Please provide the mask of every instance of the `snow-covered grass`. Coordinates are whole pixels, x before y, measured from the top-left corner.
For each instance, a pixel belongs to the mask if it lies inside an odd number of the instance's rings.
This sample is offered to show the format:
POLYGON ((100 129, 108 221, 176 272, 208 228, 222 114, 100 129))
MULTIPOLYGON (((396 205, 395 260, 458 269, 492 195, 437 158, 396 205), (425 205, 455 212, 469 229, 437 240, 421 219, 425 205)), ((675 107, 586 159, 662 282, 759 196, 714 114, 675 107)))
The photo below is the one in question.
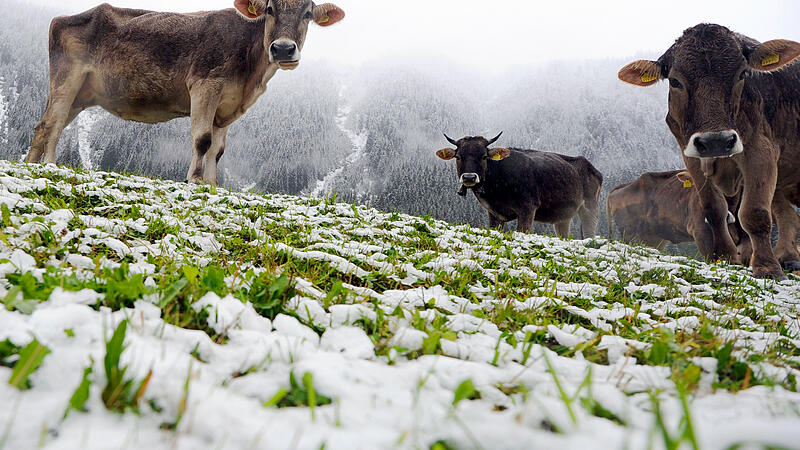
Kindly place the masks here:
POLYGON ((0 448, 392 448, 726 448, 739 444, 795 447, 800 440, 800 395, 796 394, 800 360, 800 283, 794 275, 782 283, 754 280, 744 266, 712 265, 600 239, 578 241, 477 229, 323 200, 274 195, 263 196, 115 174, 0 162, 0 296, 5 306, 0 311, 0 448))

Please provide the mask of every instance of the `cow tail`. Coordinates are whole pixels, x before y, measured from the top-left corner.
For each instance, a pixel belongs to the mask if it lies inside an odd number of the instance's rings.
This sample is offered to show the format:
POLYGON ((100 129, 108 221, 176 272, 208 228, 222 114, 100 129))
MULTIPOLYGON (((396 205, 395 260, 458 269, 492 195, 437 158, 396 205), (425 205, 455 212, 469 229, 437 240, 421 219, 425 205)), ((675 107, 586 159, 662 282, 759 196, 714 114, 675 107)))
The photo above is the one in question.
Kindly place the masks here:
POLYGON ((610 192, 606 199, 606 211, 607 215, 608 233, 608 240, 614 240, 613 221, 613 217, 610 204, 611 196, 610 192))

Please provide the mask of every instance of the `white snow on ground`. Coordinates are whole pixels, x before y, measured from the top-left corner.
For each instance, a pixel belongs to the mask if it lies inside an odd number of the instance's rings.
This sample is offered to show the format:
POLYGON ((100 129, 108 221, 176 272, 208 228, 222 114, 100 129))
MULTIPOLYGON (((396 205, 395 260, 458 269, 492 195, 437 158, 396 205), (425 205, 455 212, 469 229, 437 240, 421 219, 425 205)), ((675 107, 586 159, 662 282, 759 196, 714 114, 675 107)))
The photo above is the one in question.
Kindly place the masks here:
MULTIPOLYGON (((7 384, 13 370, 0 366, 0 445, 9 448, 286 449, 428 448, 439 439, 456 448, 663 448, 662 432, 655 426, 654 405, 659 404, 669 431, 674 434, 684 413, 669 366, 646 365, 631 353, 651 346, 633 337, 661 328, 692 334, 706 320, 714 324, 705 339, 734 340, 734 356, 743 359, 782 346, 795 366, 754 361, 749 367, 778 381, 775 386, 754 386, 735 394, 715 387, 717 358, 697 358, 701 379, 689 396, 691 421, 699 448, 724 448, 744 441, 796 448, 800 439, 800 394, 785 389, 779 380, 800 375, 800 284, 796 277, 781 283, 753 281, 745 268, 706 264, 602 240, 566 241, 535 235, 508 235, 357 207, 277 195, 261 196, 135 177, 0 162, 0 203, 9 207, 0 236, 0 297, 13 302, 11 274, 32 273, 39 281, 54 276, 92 281, 104 267, 117 269, 124 258, 152 289, 127 307, 116 311, 94 305, 108 294, 85 288, 72 292, 61 286, 29 313, 0 309, 0 340, 23 346, 35 338, 52 351, 31 377, 32 389, 21 391, 7 384), (233 251, 227 239, 248 228, 257 236, 250 244, 291 262, 323 264, 345 281, 346 299, 332 303, 316 279, 295 278, 297 294, 273 320, 257 315, 252 304, 210 293, 195 299, 194 309, 208 311, 208 327, 227 338, 217 343, 205 332, 164 323, 167 313, 159 308, 161 271, 155 258, 170 258, 200 267, 233 251), (109 413, 103 403, 105 341, 123 319, 130 320, 123 359, 128 375, 140 380, 153 371, 138 413, 109 413), (333 400, 323 407, 263 407, 280 389, 290 389, 289 375, 311 373, 316 392, 333 400), (552 323, 503 330, 486 318, 502 307, 520 312, 553 311, 552 323), (85 370, 90 365, 92 385, 85 412, 63 413, 85 370), (572 274, 598 273, 607 284, 553 281, 544 269, 559 266, 572 274), (613 284, 640 299, 635 310, 606 295, 613 284), (469 378, 480 397, 453 404, 456 387, 469 378), (175 229, 149 241, 145 231, 157 218, 175 229), (643 277, 660 269, 672 279, 668 290, 643 277), (585 357, 592 342, 608 353, 607 361, 591 362, 585 357), (77 211, 54 209, 56 192, 66 204, 90 204, 77 211), (725 306, 735 296, 746 296, 747 308, 739 310, 725 306), (524 342, 529 333, 542 333, 554 343, 524 342), (434 355, 422 351, 437 334, 442 339, 434 355), (562 357, 550 349, 555 343, 577 350, 562 357), (483 280, 461 288, 458 279, 467 275, 483 280), (779 333, 765 327, 764 317, 783 325, 779 333), (610 420, 587 406, 595 403, 618 420, 610 420), (373 335, 371 324, 385 323, 381 336, 373 335), (42 230, 50 230, 58 243, 47 244, 42 230), (503 295, 502 289, 523 293, 521 300, 503 295), (135 205, 141 215, 137 220, 124 215, 135 205), (525 278, 533 284, 515 287, 514 280, 525 278)), ((255 261, 231 261, 237 270, 225 280, 233 288, 246 287, 245 272, 270 270, 255 261)))
POLYGON ((363 155, 368 137, 366 132, 359 133, 347 127, 347 123, 350 117, 352 111, 352 107, 346 103, 346 89, 343 85, 339 94, 340 104, 335 118, 335 122, 340 131, 345 134, 352 144, 352 151, 345 159, 343 165, 333 170, 324 176, 322 180, 317 181, 316 185, 311 193, 311 198, 319 198, 329 193, 336 178, 348 167, 360 160, 363 155))

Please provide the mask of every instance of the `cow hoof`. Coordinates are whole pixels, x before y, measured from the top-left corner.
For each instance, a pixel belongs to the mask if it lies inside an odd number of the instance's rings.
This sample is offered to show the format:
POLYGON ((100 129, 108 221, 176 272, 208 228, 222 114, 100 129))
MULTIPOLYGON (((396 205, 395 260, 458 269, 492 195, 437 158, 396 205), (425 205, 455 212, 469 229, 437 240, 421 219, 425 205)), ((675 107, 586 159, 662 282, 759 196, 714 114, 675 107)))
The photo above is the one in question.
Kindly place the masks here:
POLYGON ((770 279, 778 281, 782 281, 788 279, 782 270, 774 271, 768 269, 768 268, 763 267, 761 268, 754 268, 753 271, 754 277, 760 279, 770 279))
POLYGON ((785 261, 781 262, 781 264, 784 270, 787 270, 792 272, 799 271, 800 271, 800 261, 794 260, 790 261, 785 261))

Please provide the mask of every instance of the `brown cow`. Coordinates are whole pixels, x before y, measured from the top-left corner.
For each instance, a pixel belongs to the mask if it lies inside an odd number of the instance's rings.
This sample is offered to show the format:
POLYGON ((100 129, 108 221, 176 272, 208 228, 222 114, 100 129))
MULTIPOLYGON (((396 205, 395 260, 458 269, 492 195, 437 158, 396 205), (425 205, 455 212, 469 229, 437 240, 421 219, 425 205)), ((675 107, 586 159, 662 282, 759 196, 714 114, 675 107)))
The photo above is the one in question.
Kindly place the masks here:
MULTIPOLYGON (((607 199, 606 206, 609 231, 609 238, 614 238, 614 222, 621 232, 623 241, 643 244, 662 249, 666 243, 695 242, 701 255, 706 258, 712 258, 714 243, 714 238, 711 226, 704 215, 698 191, 694 187, 689 174, 685 171, 676 170, 665 172, 650 172, 642 174, 636 181, 618 186, 611 191, 607 199)), ((749 258, 749 240, 743 230, 739 227, 735 217, 739 205, 740 195, 727 199, 730 210, 726 216, 731 236, 738 245, 743 257, 749 258)))
POLYGON ((192 183, 217 183, 217 164, 224 151, 227 130, 265 91, 267 83, 277 70, 297 67, 310 20, 327 27, 344 18, 344 12, 332 3, 316 5, 310 0, 234 0, 235 9, 184 14, 117 8, 104 4, 80 14, 55 18, 51 23, 49 36, 50 84, 46 111, 36 128, 31 148, 27 156, 27 162, 54 162, 57 143, 63 130, 83 109, 98 105, 120 118, 148 123, 156 123, 187 116, 191 116, 193 155, 187 178, 192 183))
POLYGON ((793 243, 797 240, 798 218, 787 198, 786 190, 800 184, 800 129, 797 119, 800 114, 800 64, 787 65, 800 56, 800 43, 786 40, 773 40, 762 44, 719 25, 701 24, 686 30, 657 62, 642 60, 631 63, 620 70, 619 78, 634 85, 649 86, 662 79, 670 79, 667 123, 683 151, 686 166, 693 179, 702 186, 700 195, 705 214, 714 229, 718 244, 715 252, 721 256, 735 259, 735 247, 724 225, 727 210, 722 194, 731 194, 715 183, 705 183, 704 168, 712 158, 733 158, 744 184, 742 203, 739 216, 742 225, 751 238, 753 253, 750 261, 755 277, 785 279, 781 266, 791 269, 800 268, 800 254, 793 243), (771 248, 770 235, 773 219, 772 212, 779 227, 780 239, 776 257, 771 248))

